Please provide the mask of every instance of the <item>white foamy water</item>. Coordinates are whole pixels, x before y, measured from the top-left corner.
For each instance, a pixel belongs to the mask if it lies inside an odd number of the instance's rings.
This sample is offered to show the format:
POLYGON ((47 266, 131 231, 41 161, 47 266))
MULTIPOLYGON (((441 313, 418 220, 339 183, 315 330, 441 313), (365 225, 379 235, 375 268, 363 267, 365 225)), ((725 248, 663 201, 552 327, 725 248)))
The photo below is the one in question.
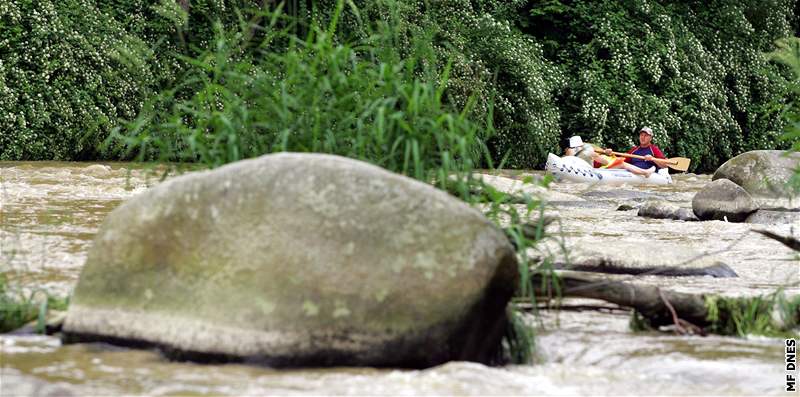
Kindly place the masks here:
MULTIPOLYGON (((537 364, 494 368, 474 363, 456 362, 424 370, 345 368, 282 370, 243 365, 204 365, 166 361, 157 352, 91 344, 63 345, 53 336, 0 336, 0 395, 77 395, 84 396, 137 395, 648 395, 783 395, 783 340, 774 338, 692 337, 658 333, 634 333, 628 330, 628 315, 618 310, 613 312, 563 310, 542 312, 538 319, 529 319, 539 327, 537 364)), ((0 266, 9 279, 28 290, 41 287, 67 295, 75 285, 93 237, 106 215, 123 201, 157 183, 159 177, 140 170, 127 171, 128 164, 48 163, 0 163, 0 266)), ((554 183, 551 189, 560 193, 578 194, 589 203, 583 206, 557 205, 547 210, 561 215, 561 228, 547 231, 564 233, 566 245, 589 244, 599 246, 620 241, 650 243, 668 242, 711 255, 732 267, 741 277, 725 279, 702 277, 637 277, 633 281, 685 292, 712 292, 730 295, 755 295, 769 293, 780 287, 797 294, 800 269, 795 254, 781 244, 749 231, 753 225, 718 222, 684 222, 639 218, 634 211, 615 211, 616 204, 636 204, 647 198, 665 199, 686 207, 696 191, 711 179, 707 176, 679 175, 672 186, 618 188, 554 183)), ((800 225, 782 225, 771 230, 784 234, 797 234, 800 225)), ((581 300, 566 300, 564 304, 598 304, 581 300)))

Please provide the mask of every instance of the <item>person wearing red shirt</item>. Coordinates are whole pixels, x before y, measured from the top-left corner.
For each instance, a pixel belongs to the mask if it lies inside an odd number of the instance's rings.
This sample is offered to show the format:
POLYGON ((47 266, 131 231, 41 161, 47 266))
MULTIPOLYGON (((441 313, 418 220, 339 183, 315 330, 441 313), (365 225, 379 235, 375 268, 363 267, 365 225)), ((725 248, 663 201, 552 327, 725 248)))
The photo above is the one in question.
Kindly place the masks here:
POLYGON ((660 161, 660 159, 667 160, 662 152, 656 145, 652 144, 653 133, 651 128, 647 127, 643 127, 639 132, 639 145, 634 147, 627 152, 629 154, 633 154, 646 157, 643 159, 627 158, 625 161, 638 167, 646 169, 654 166, 658 168, 663 168, 667 166, 660 161))
POLYGON ((649 177, 654 171, 656 167, 651 167, 647 169, 642 169, 636 166, 627 163, 622 159, 612 155, 611 149, 602 149, 591 144, 584 144, 581 137, 576 135, 570 138, 569 142, 570 147, 565 150, 565 156, 575 156, 593 165, 594 168, 622 168, 634 174, 649 177))

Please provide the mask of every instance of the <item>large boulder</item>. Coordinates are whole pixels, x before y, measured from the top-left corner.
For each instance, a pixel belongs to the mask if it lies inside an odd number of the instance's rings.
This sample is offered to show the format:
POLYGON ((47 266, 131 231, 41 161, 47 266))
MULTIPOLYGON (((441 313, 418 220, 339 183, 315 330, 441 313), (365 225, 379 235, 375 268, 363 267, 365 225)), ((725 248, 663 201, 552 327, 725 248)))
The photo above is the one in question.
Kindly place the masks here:
POLYGON ((743 222, 748 216, 759 208, 750 195, 743 188, 729 180, 725 179, 719 179, 713 181, 705 186, 695 195, 692 201, 692 210, 697 217, 702 220, 726 220, 732 222, 743 222))
POLYGON ((711 180, 727 179, 742 187, 757 200, 770 199, 786 199, 793 195, 792 191, 787 187, 787 183, 800 164, 800 153, 788 153, 782 150, 757 150, 744 153, 730 159, 717 169, 711 180))
POLYGON ((252 361, 274 366, 356 365, 426 367, 452 360, 493 361, 507 322, 504 310, 517 283, 518 273, 514 251, 504 234, 479 212, 446 193, 428 185, 363 162, 330 155, 277 153, 169 180, 127 201, 108 216, 94 241, 73 296, 63 329, 66 341, 104 340, 118 343, 161 347, 168 354, 179 358, 252 361))

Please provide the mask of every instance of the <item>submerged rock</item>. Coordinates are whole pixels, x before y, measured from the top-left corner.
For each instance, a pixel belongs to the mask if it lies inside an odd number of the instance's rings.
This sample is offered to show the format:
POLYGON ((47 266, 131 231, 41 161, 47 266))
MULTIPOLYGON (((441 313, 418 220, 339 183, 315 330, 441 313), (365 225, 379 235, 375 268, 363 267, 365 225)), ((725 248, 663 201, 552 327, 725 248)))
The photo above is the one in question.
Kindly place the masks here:
POLYGON ((750 195, 743 188, 727 179, 718 179, 710 183, 697 193, 692 201, 692 210, 697 217, 702 220, 723 220, 727 219, 730 222, 743 222, 748 216, 759 208, 750 195))
POLYGON ((773 225, 785 224, 794 225, 800 225, 800 211, 779 211, 759 209, 759 210, 750 215, 745 221, 747 223, 773 225))
POLYGON ((637 215, 643 217, 658 219, 669 219, 685 221, 697 221, 700 220, 696 217, 691 208, 685 208, 668 202, 656 201, 648 201, 640 207, 637 215))
POLYGON ((567 257, 557 258, 555 268, 577 271, 617 274, 649 275, 666 276, 700 276, 723 277, 738 277, 734 270, 712 256, 708 256, 681 246, 662 242, 654 243, 646 241, 639 243, 618 241, 600 246, 574 246, 569 249, 567 257))
POLYGON ((84 168, 83 171, 84 174, 99 178, 107 177, 111 175, 112 171, 111 167, 107 165, 99 164, 94 164, 84 168))
POLYGON ((244 360, 276 366, 312 366, 351 365, 429 367, 451 360, 493 361, 507 322, 505 310, 518 278, 514 252, 505 235, 478 211, 434 187, 359 161, 331 155, 281 153, 171 179, 127 201, 108 216, 95 239, 77 285, 63 329, 66 341, 103 340, 117 343, 156 345, 174 358, 244 360))
POLYGON ((740 186, 751 195, 757 198, 787 198, 793 195, 786 184, 800 164, 800 153, 788 153, 782 150, 757 150, 744 153, 730 159, 717 169, 711 180, 727 179, 740 186))

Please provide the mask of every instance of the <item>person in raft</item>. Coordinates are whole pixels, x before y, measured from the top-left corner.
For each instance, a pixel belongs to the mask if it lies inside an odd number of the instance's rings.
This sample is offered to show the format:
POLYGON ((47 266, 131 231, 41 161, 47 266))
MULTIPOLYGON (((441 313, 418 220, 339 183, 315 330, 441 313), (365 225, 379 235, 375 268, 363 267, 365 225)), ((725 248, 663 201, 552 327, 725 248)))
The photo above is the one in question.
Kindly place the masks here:
POLYGON ((655 171, 655 167, 651 167, 644 169, 632 164, 625 162, 624 159, 613 156, 611 149, 605 149, 597 148, 593 145, 588 143, 584 144, 581 137, 576 135, 569 139, 569 146, 565 151, 566 156, 575 156, 584 160, 589 164, 594 164, 594 168, 622 168, 634 174, 649 177, 655 171), (596 153, 600 150, 603 154, 596 153))
POLYGON ((653 167, 660 168, 664 168, 667 166, 658 160, 662 159, 666 160, 666 159, 663 153, 656 145, 652 144, 653 132, 651 128, 645 126, 639 130, 639 145, 634 147, 627 152, 629 154, 633 154, 646 157, 644 159, 626 158, 625 161, 640 168, 648 168, 653 167))

